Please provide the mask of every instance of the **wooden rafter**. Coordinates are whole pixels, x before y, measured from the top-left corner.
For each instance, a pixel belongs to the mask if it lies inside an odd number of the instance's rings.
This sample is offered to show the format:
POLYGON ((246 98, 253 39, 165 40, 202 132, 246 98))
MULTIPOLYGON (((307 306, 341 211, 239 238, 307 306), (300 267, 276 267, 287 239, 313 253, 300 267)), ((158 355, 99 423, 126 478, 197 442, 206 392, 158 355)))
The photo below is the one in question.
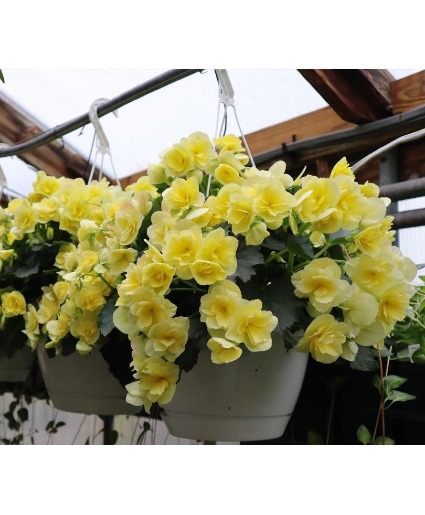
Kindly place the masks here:
POLYGON ((340 117, 349 122, 357 124, 362 124, 384 118, 392 114, 391 97, 391 84, 395 79, 387 70, 375 69, 370 70, 362 69, 338 69, 334 70, 320 69, 298 69, 300 73, 328 103, 340 117))
MULTIPOLYGON (((77 177, 86 177, 91 168, 87 166, 87 160, 77 151, 70 146, 56 140, 32 150, 19 155, 20 159, 34 167, 35 169, 44 171, 48 174, 60 177, 76 178, 77 177)), ((12 144, 21 142, 46 130, 41 123, 26 112, 2 92, 0 92, 0 141, 3 143, 12 144)))

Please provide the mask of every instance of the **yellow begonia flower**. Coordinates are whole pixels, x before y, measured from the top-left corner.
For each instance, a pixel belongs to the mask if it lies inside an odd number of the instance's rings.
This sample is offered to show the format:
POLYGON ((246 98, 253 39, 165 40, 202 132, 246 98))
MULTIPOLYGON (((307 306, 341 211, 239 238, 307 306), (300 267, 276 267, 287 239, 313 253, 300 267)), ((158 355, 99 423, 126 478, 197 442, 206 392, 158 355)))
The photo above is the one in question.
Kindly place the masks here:
POLYGON ((151 357, 142 361, 135 375, 139 380, 125 386, 128 392, 126 399, 127 403, 137 406, 143 406, 149 414, 152 403, 157 402, 162 405, 166 404, 170 402, 175 392, 177 382, 179 375, 179 367, 173 363, 164 361, 160 358, 151 357))
POLYGON ((76 350, 81 353, 86 353, 91 352, 92 348, 99 338, 100 336, 100 331, 97 322, 98 312, 85 312, 82 316, 72 320, 70 324, 70 332, 78 341, 76 345, 76 350))
POLYGON ((48 176, 44 171, 38 171, 36 175, 36 180, 32 183, 33 189, 35 194, 40 194, 45 197, 49 197, 55 193, 60 187, 60 184, 57 178, 52 176, 48 176))
POLYGON ((42 325, 55 318, 59 312, 60 306, 59 302, 51 286, 42 288, 43 294, 39 303, 38 308, 36 314, 38 322, 42 325))
POLYGON ((243 193, 234 193, 230 195, 230 201, 226 219, 232 226, 232 233, 237 234, 248 232, 256 214, 254 207, 254 198, 243 193))
POLYGON ((258 192, 254 201, 254 208, 257 214, 268 224, 274 224, 273 228, 277 228, 275 224, 281 225, 284 218, 288 216, 290 209, 295 205, 295 198, 285 190, 281 182, 273 178, 264 180, 257 183, 258 192))
POLYGON ((78 265, 76 269, 76 272, 83 274, 91 272, 95 266, 99 263, 99 258, 98 254, 94 251, 90 250, 85 250, 81 252, 78 258, 78 265))
POLYGON ((285 173, 286 169, 286 163, 283 161, 277 161, 270 167, 268 171, 269 171, 270 175, 276 177, 281 183, 285 189, 290 188, 293 184, 293 179, 290 175, 285 173))
POLYGON ((251 226, 248 232, 244 233, 245 239, 247 245, 252 245, 259 246, 270 234, 267 229, 267 225, 263 222, 254 222, 251 226))
POLYGON ((151 225, 147 229, 147 235, 151 243, 160 249, 161 249, 165 241, 165 238, 168 232, 173 229, 176 223, 176 219, 168 213, 161 211, 157 211, 152 214, 151 221, 151 225))
POLYGON ((194 163, 192 154, 186 146, 182 144, 175 144, 168 150, 164 152, 162 159, 161 164, 165 169, 166 174, 169 176, 175 176, 177 177, 182 176, 187 173, 194 168, 194 163))
POLYGON ((135 183, 128 185, 125 189, 125 191, 136 192, 144 191, 149 194, 152 199, 159 197, 159 194, 157 189, 151 182, 148 176, 141 176, 135 183))
POLYGON ((307 297, 314 308, 323 313, 345 301, 350 296, 350 290, 349 283, 341 279, 341 271, 339 266, 331 258, 319 258, 310 262, 301 270, 293 274, 291 280, 295 288, 294 292, 297 297, 303 298, 307 297))
POLYGON ((364 184, 360 185, 360 188, 361 192, 365 197, 370 198, 375 197, 379 197, 380 191, 379 186, 374 183, 369 183, 367 180, 364 184))
POLYGON ((121 245, 130 245, 137 237, 143 218, 137 208, 130 202, 126 202, 120 206, 120 210, 116 213, 114 222, 109 226, 114 236, 121 245))
POLYGON ((111 250, 108 254, 107 262, 110 268, 110 272, 114 274, 118 275, 124 272, 128 267, 133 262, 137 255, 137 250, 130 248, 123 248, 119 249, 111 250))
POLYGON ((11 257, 16 255, 15 252, 15 250, 11 249, 7 249, 9 250, 0 250, 0 259, 1 261, 5 261, 9 259, 11 257))
MULTIPOLYGON (((185 226, 181 223, 177 223, 175 228, 167 234, 167 238, 163 248, 163 256, 166 263, 176 266, 176 274, 183 279, 188 279, 192 278, 192 273, 188 266, 195 261, 197 252, 202 242, 202 229, 192 222, 185 226), (190 228, 185 229, 187 226, 190 228)), ((185 220, 181 222, 191 222, 185 220)))
POLYGON ((117 287, 117 291, 119 295, 119 298, 116 305, 119 306, 124 306, 131 305, 137 298, 139 292, 143 285, 143 267, 138 265, 131 262, 126 271, 126 277, 117 287))
POLYGON ((61 313, 56 320, 51 320, 45 325, 49 338, 53 341, 58 341, 65 337, 68 333, 70 328, 71 320, 66 314, 61 313))
POLYGON ((167 182, 167 175, 164 166, 153 164, 149 164, 148 169, 148 175, 150 183, 155 185, 156 184, 162 184, 167 182))
POLYGON ((354 179, 354 174, 351 169, 347 161, 346 157, 343 157, 335 164, 331 172, 330 177, 330 178, 334 178, 341 175, 348 176, 354 179))
POLYGON ((137 318, 131 312, 129 307, 125 306, 120 306, 113 312, 113 323, 116 328, 123 333, 128 335, 132 333, 136 330, 138 330, 137 323, 137 318))
POLYGON ((363 254, 361 256, 348 260, 345 264, 345 270, 348 276, 364 290, 378 297, 386 290, 393 285, 404 280, 402 274, 396 267, 394 260, 389 253, 385 252, 374 256, 363 254))
POLYGON ((326 239, 324 235, 324 234, 319 231, 314 231, 310 233, 309 238, 314 247, 320 247, 322 246, 326 243, 326 239))
POLYGON ((163 357, 168 361, 174 362, 177 357, 184 351, 186 343, 188 339, 189 325, 189 319, 185 317, 174 317, 156 324, 151 327, 149 331, 145 346, 145 351, 148 356, 155 357, 163 357))
POLYGON ((354 236, 354 241, 356 248, 367 254, 376 255, 382 252, 382 247, 389 247, 389 245, 394 239, 395 231, 389 231, 392 223, 392 217, 386 217, 382 223, 370 226, 354 236))
POLYGON ((207 134, 200 132, 195 132, 190 134, 184 142, 192 156, 193 162, 198 168, 204 169, 211 160, 215 155, 212 143, 210 139, 207 134))
POLYGON ((242 349, 236 344, 224 338, 216 337, 212 337, 207 343, 208 348, 212 351, 211 354, 211 361, 216 364, 224 364, 232 362, 238 359, 242 354, 242 349))
POLYGON ((343 224, 343 213, 335 208, 331 208, 326 212, 326 216, 324 216, 312 224, 311 229, 313 232, 317 232, 327 234, 331 234, 336 232, 340 230, 343 224))
POLYGON ((342 352, 341 357, 346 360, 352 362, 354 361, 356 357, 358 352, 358 347, 357 345, 354 341, 350 340, 344 343, 342 348, 344 348, 342 352))
POLYGON ((243 147, 241 139, 234 135, 229 134, 212 140, 219 151, 242 152, 246 149, 243 147))
POLYGON ((58 203, 54 199, 50 198, 43 198, 41 201, 33 204, 32 208, 35 214, 38 223, 46 223, 50 221, 59 221, 58 203))
POLYGON ((130 308, 131 313, 136 317, 136 323, 138 328, 142 331, 147 331, 152 325, 174 316, 177 308, 174 304, 164 297, 158 295, 153 291, 145 287, 141 287, 138 298, 138 301, 133 303, 130 308))
POLYGON ((331 208, 335 208, 340 196, 340 190, 336 181, 332 179, 321 178, 310 176, 306 176, 301 180, 302 188, 296 192, 294 196, 296 202, 293 208, 295 212, 303 222, 314 222, 319 219, 324 217, 324 213, 331 208))
POLYGON ((231 166, 223 163, 218 166, 215 170, 215 176, 220 183, 224 185, 234 183, 238 184, 242 184, 242 179, 239 174, 238 170, 231 166))
POLYGON ((3 316, 7 318, 25 314, 26 310, 26 301, 24 296, 18 290, 13 291, 1 294, 1 304, 2 312, 3 316))
POLYGON ((190 271, 192 276, 199 285, 209 285, 213 284, 218 281, 224 280, 228 275, 225 270, 221 267, 219 263, 203 260, 197 260, 192 263, 189 266, 190 271))
POLYGON ((93 286, 88 286, 86 285, 76 292, 73 298, 76 306, 84 311, 96 311, 103 306, 106 302, 106 300, 101 293, 97 287, 93 286))
POLYGON ((227 236, 223 228, 218 228, 208 233, 201 241, 200 246, 196 254, 196 260, 203 260, 217 263, 225 271, 227 276, 234 274, 237 266, 236 253, 238 245, 238 240, 232 236, 227 236))
POLYGON ((416 277, 418 270, 415 264, 411 259, 407 257, 402 255, 400 249, 395 246, 388 246, 386 250, 391 256, 394 261, 395 265, 397 269, 402 275, 405 281, 409 283, 413 281, 416 277))
POLYGON ((383 323, 377 320, 371 324, 365 327, 361 328, 358 334, 356 335, 355 340, 358 345, 365 346, 374 346, 381 342, 391 331, 392 327, 385 326, 383 323))
POLYGON ((142 267, 142 284, 152 290, 159 295, 163 295, 166 294, 174 277, 175 267, 165 263, 150 263, 142 267))
POLYGON ((188 209, 195 204, 202 205, 204 201, 204 197, 199 191, 199 184, 196 177, 190 177, 187 179, 175 179, 170 187, 163 192, 163 202, 165 201, 171 209, 180 212, 188 209))
POLYGON ((208 329, 227 329, 231 323, 232 319, 238 308, 241 297, 241 293, 239 287, 234 283, 228 280, 225 280, 210 287, 207 294, 203 295, 200 302, 200 309, 201 321, 206 323, 208 329))
POLYGON ((367 227, 373 225, 379 224, 385 219, 386 213, 387 208, 382 198, 368 198, 366 200, 361 219, 359 224, 363 227, 367 227))
POLYGON ((382 293, 379 300, 379 314, 378 318, 386 324, 393 325, 398 321, 403 320, 406 316, 407 310, 409 306, 409 301, 415 292, 415 288, 411 285, 405 283, 401 283, 392 286, 382 293))
POLYGON ((241 298, 237 311, 233 317, 228 329, 225 334, 225 338, 237 343, 244 343, 249 350, 253 352, 269 350, 272 344, 272 338, 271 333, 276 327, 278 322, 277 318, 269 311, 262 310, 262 303, 258 299, 250 301, 241 298))
POLYGON ((23 316, 25 323, 25 328, 22 332, 28 337, 28 344, 33 351, 36 347, 40 338, 41 330, 36 315, 36 309, 32 304, 28 304, 27 309, 23 316))
POLYGON ((375 297, 372 294, 362 291, 354 282, 351 286, 351 294, 348 300, 342 305, 344 318, 344 321, 348 326, 350 330, 350 336, 356 336, 362 327, 368 326, 374 322, 378 313, 378 303, 375 297))
POLYGON ((11 232, 15 235, 17 239, 22 239, 24 233, 29 233, 34 232, 37 218, 32 206, 25 204, 23 204, 14 211, 14 217, 12 221, 12 225, 11 232))
POLYGON ((338 322, 331 314, 323 314, 312 321, 305 331, 304 335, 295 347, 299 352, 310 352, 313 358, 317 361, 324 363, 331 363, 337 360, 343 353, 343 344, 345 343, 348 330, 348 326, 342 322, 338 322))

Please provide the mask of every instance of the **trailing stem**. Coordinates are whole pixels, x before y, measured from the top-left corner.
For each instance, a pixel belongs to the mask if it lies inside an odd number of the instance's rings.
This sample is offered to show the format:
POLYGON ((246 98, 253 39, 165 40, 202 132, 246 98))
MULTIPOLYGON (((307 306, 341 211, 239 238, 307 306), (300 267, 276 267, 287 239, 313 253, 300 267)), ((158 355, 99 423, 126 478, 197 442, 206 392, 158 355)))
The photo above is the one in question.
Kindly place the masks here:
POLYGON ((372 439, 372 444, 376 443, 375 442, 378 427, 380 419, 381 421, 382 434, 383 440, 384 445, 385 443, 385 398, 384 377, 384 373, 381 352, 380 348, 378 346, 378 360, 379 364, 380 384, 380 401, 372 439))

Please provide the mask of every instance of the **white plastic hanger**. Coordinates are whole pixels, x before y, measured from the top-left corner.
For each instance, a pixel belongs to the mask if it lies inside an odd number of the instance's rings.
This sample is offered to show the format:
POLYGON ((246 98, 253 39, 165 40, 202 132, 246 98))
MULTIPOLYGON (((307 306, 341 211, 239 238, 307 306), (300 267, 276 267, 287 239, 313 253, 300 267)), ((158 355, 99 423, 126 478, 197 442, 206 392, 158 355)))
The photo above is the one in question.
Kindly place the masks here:
MULTIPOLYGON (((89 118, 95 129, 96 143, 96 151, 88 183, 92 182, 96 165, 97 157, 100 156, 99 180, 102 178, 103 172, 103 163, 105 155, 109 155, 110 160, 115 179, 118 185, 120 184, 113 162, 109 142, 103 129, 100 122, 97 111, 100 105, 101 105, 109 99, 101 98, 94 101, 91 105, 89 111, 89 118)), ((118 115, 117 111, 113 111, 116 118, 118 115)))
POLYGON ((215 71, 219 86, 219 100, 216 127, 216 137, 224 135, 224 130, 227 118, 227 108, 232 107, 239 130, 246 150, 250 159, 251 165, 255 167, 255 164, 245 137, 243 132, 237 115, 234 98, 234 90, 229 77, 228 73, 226 69, 216 69, 215 71), (218 129, 221 105, 223 105, 224 112, 220 130, 218 129))

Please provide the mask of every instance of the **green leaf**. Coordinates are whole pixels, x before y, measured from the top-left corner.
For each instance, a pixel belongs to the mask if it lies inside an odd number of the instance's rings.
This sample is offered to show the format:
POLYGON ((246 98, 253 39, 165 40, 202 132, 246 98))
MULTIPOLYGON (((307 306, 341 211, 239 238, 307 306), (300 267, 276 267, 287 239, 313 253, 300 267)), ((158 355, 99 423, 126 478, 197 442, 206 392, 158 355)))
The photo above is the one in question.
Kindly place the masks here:
POLYGON ((388 392, 397 388, 403 384, 407 381, 407 379, 394 375, 389 375, 384 378, 384 386, 387 392, 388 392))
POLYGON ((235 273, 231 278, 240 278, 243 282, 247 282, 250 278, 256 274, 255 266, 264 263, 264 258, 258 247, 252 246, 246 246, 245 242, 240 242, 236 255, 237 259, 237 268, 235 273))
POLYGON ((21 408, 17 411, 17 415, 21 421, 22 422, 24 422, 28 420, 28 410, 25 408, 21 408))
POLYGON ((375 443, 375 445, 394 445, 396 441, 388 437, 383 438, 385 437, 379 436, 381 437, 376 438, 375 443))
POLYGON ((357 440, 361 443, 366 445, 371 443, 371 435, 369 431, 366 426, 362 425, 358 428, 357 433, 357 440))
POLYGON ((322 436, 318 433, 312 430, 309 430, 307 434, 307 444, 312 445, 324 445, 324 440, 322 436))
POLYGON ((412 359, 414 362, 414 363, 422 365, 425 364, 425 350, 421 348, 420 348, 412 354, 412 359))
POLYGON ((365 347, 359 346, 357 354, 354 362, 350 363, 350 368, 357 370, 364 371, 374 371, 378 369, 378 364, 376 359, 369 347, 365 347))
POLYGON ((391 404, 395 403, 396 402, 405 402, 407 401, 416 399, 416 396, 396 390, 392 390, 387 396, 387 400, 391 402, 391 404))
POLYGON ((0 70, 0 79, 4 84, 5 82, 4 75, 1 69, 0 70))
POLYGON ((114 329, 113 318, 113 314, 116 309, 115 303, 116 303, 118 296, 116 295, 111 296, 103 307, 100 313, 98 318, 100 331, 103 336, 107 336, 114 329))
POLYGON ((278 329, 280 333, 292 326, 299 318, 299 310, 304 304, 303 300, 295 296, 293 286, 290 280, 283 276, 273 278, 263 290, 259 296, 263 303, 263 309, 270 311, 278 318, 278 329))

